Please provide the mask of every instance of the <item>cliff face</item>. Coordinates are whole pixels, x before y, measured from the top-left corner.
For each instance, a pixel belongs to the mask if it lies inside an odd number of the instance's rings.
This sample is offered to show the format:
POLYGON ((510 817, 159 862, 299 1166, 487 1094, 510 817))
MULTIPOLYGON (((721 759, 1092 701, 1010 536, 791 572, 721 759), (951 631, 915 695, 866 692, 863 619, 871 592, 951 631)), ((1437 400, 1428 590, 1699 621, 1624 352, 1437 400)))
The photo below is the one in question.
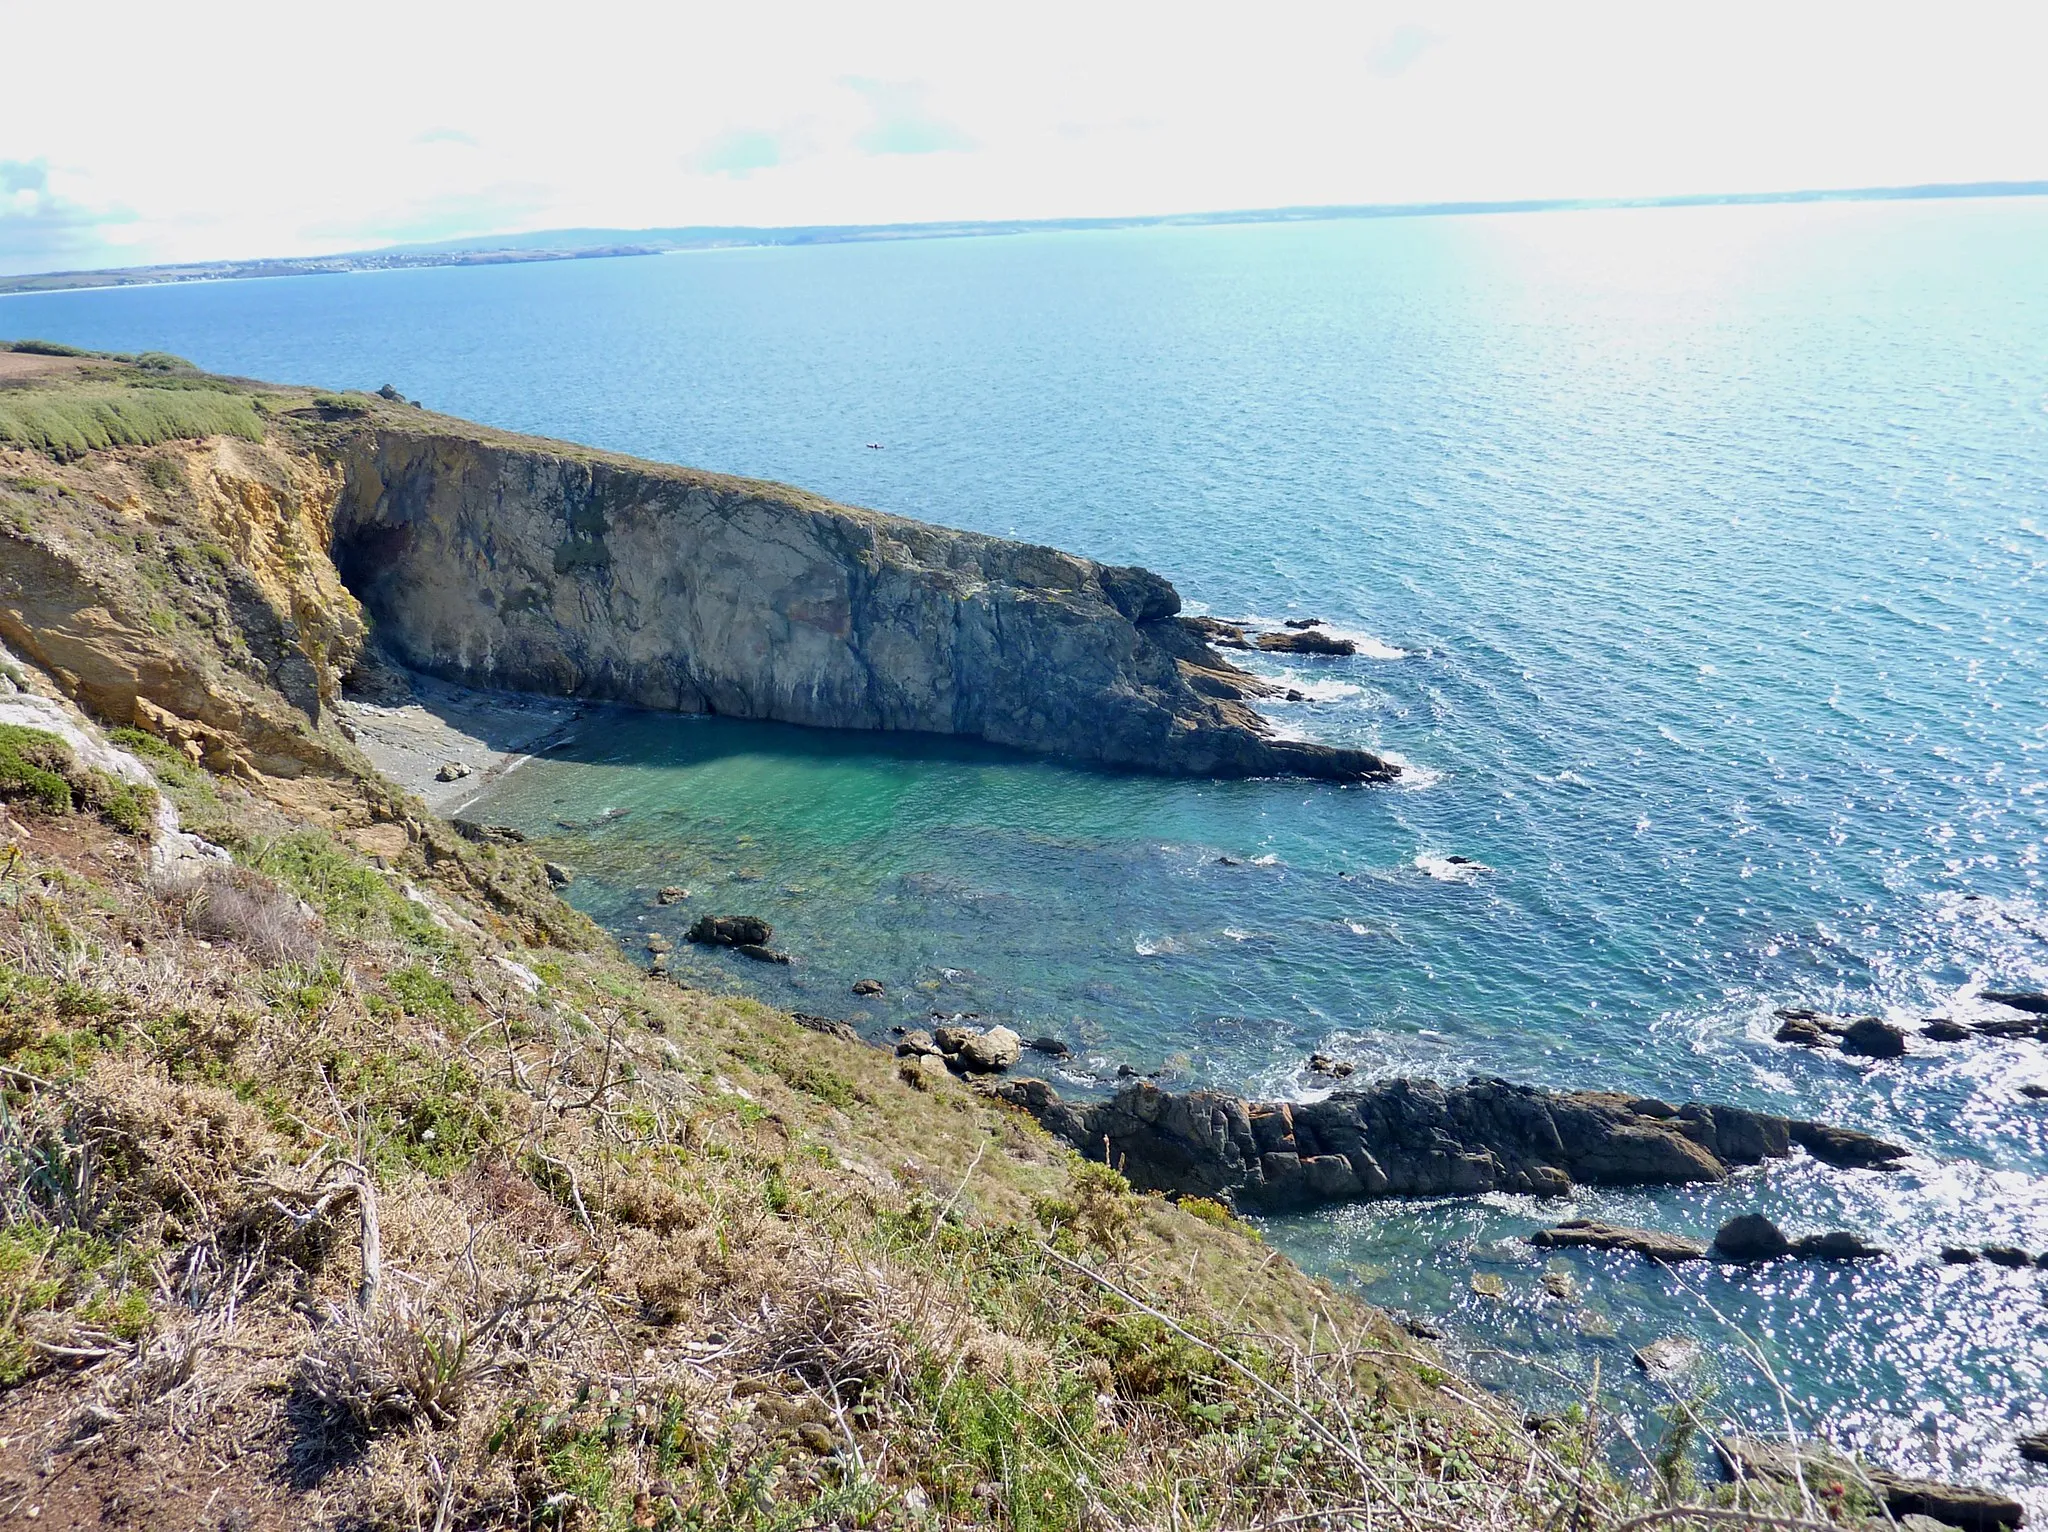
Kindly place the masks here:
POLYGON ((68 695, 107 723, 139 726, 170 741, 218 772, 287 778, 352 771, 357 764, 332 715, 343 673, 354 663, 364 634, 361 612, 327 558, 327 515, 341 483, 334 468, 289 445, 217 438, 96 451, 62 464, 0 443, 0 641, 48 671, 68 695))
POLYGON ((450 680, 799 724, 951 734, 1113 766, 1224 777, 1291 773, 1341 780, 1386 780, 1394 770, 1371 753, 1281 741, 1246 703, 1263 685, 1223 660, 1180 621, 1174 587, 1146 570, 1107 567, 1051 549, 944 529, 832 503, 783 486, 714 476, 380 411, 324 440, 343 476, 333 527, 335 560, 387 644, 410 665, 450 680))

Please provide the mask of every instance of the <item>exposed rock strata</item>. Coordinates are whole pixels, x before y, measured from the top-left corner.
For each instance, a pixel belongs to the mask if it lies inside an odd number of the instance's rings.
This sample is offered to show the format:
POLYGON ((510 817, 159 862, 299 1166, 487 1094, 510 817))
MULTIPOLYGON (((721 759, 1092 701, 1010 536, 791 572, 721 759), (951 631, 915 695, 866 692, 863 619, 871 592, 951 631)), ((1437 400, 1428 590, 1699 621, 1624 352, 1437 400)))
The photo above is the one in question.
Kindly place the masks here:
POLYGON ((1339 780, 1387 780, 1395 770, 1370 752, 1281 741, 1249 705, 1266 685, 1222 659, 1179 614, 1180 598, 1170 583, 1144 569, 1108 567, 1052 549, 946 529, 840 505, 778 485, 727 478, 380 412, 326 440, 344 479, 334 517, 335 558, 387 642, 407 664, 453 681, 820 726, 954 734, 1114 766, 1213 776, 1296 774, 1339 780))
POLYGON ((1276 1209, 1395 1196, 1473 1195, 1493 1191, 1562 1194, 1576 1183, 1617 1185, 1716 1182, 1738 1168, 1788 1156, 1795 1144, 1832 1165, 1892 1169, 1907 1151, 1866 1134, 1729 1107, 1682 1106, 1609 1092, 1555 1092, 1488 1079, 1450 1087, 1426 1081, 1390 1080, 1306 1104, 1252 1102, 1217 1092, 1168 1093, 1144 1081, 1125 1087, 1111 1101, 1069 1104, 1041 1080, 1016 1080, 997 1087, 998 1094, 1029 1111, 1049 1130, 1090 1157, 1116 1164, 1139 1189, 1231 1199, 1245 1207, 1276 1209))

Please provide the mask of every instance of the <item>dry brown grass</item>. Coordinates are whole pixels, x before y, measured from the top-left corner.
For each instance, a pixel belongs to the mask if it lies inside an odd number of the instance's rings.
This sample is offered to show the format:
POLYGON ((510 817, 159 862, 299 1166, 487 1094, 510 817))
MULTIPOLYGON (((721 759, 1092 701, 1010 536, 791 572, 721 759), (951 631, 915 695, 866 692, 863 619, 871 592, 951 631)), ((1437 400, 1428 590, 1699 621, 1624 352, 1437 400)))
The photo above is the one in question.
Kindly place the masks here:
POLYGON ((18 1378, 0 1397, 0 1514, 37 1504, 47 1525, 112 1521, 144 1503, 196 1525, 576 1528, 902 1526, 1029 1528, 1328 1526, 1605 1529, 1642 1510, 1601 1467, 1602 1427, 1540 1440, 1384 1318, 1302 1275, 1238 1224, 1136 1196, 1100 1167, 1083 1167, 1022 1118, 951 1079, 902 1083, 888 1055, 805 1030, 766 1008, 650 981, 610 953, 526 948, 459 862, 437 878, 426 844, 388 878, 339 848, 272 860, 331 903, 307 919, 285 877, 209 874, 206 889, 147 887, 137 851, 110 830, 41 838, 0 898, 7 1034, 5 1189, 34 1274, 5 1299, 18 1378), (429 890, 434 916, 399 892, 408 878, 429 890))

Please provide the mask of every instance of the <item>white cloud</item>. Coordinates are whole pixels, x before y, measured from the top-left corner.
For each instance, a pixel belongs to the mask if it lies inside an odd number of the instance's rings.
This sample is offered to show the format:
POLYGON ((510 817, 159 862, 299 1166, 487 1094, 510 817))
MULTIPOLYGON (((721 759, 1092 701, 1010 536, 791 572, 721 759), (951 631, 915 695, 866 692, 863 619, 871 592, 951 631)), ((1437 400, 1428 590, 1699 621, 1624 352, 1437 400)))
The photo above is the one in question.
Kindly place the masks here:
MULTIPOLYGON (((1935 10, 1882 4, 1451 3, 1422 5, 1300 0, 1254 9, 1195 0, 1040 0, 1001 8, 906 0, 720 3, 356 0, 343 27, 328 13, 249 0, 214 0, 203 28, 174 6, 107 0, 94 27, 89 111, 72 71, 15 68, 0 99, 0 161, 40 167, 48 186, 0 194, 0 267, 295 253, 536 227, 807 223, 1111 214, 1290 204, 1663 193, 2048 177, 2048 97, 2034 76, 2048 49, 2048 6, 1960 1, 1935 10)), ((0 0, 0 36, 11 59, 63 59, 78 50, 75 17, 41 0, 0 0)))

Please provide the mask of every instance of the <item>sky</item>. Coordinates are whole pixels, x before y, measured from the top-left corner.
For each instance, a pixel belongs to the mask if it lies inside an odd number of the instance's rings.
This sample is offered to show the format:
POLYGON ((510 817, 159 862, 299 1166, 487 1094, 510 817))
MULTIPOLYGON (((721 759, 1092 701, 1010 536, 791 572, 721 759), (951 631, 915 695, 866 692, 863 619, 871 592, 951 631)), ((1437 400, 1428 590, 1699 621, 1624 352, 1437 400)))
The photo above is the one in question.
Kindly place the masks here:
POLYGON ((686 3, 352 0, 338 6, 103 0, 88 11, 43 0, 0 0, 0 272, 317 253, 543 228, 796 224, 1133 215, 1311 204, 1624 196, 2048 178, 2048 3, 1921 3, 1446 3, 1009 0, 757 0, 686 3))

